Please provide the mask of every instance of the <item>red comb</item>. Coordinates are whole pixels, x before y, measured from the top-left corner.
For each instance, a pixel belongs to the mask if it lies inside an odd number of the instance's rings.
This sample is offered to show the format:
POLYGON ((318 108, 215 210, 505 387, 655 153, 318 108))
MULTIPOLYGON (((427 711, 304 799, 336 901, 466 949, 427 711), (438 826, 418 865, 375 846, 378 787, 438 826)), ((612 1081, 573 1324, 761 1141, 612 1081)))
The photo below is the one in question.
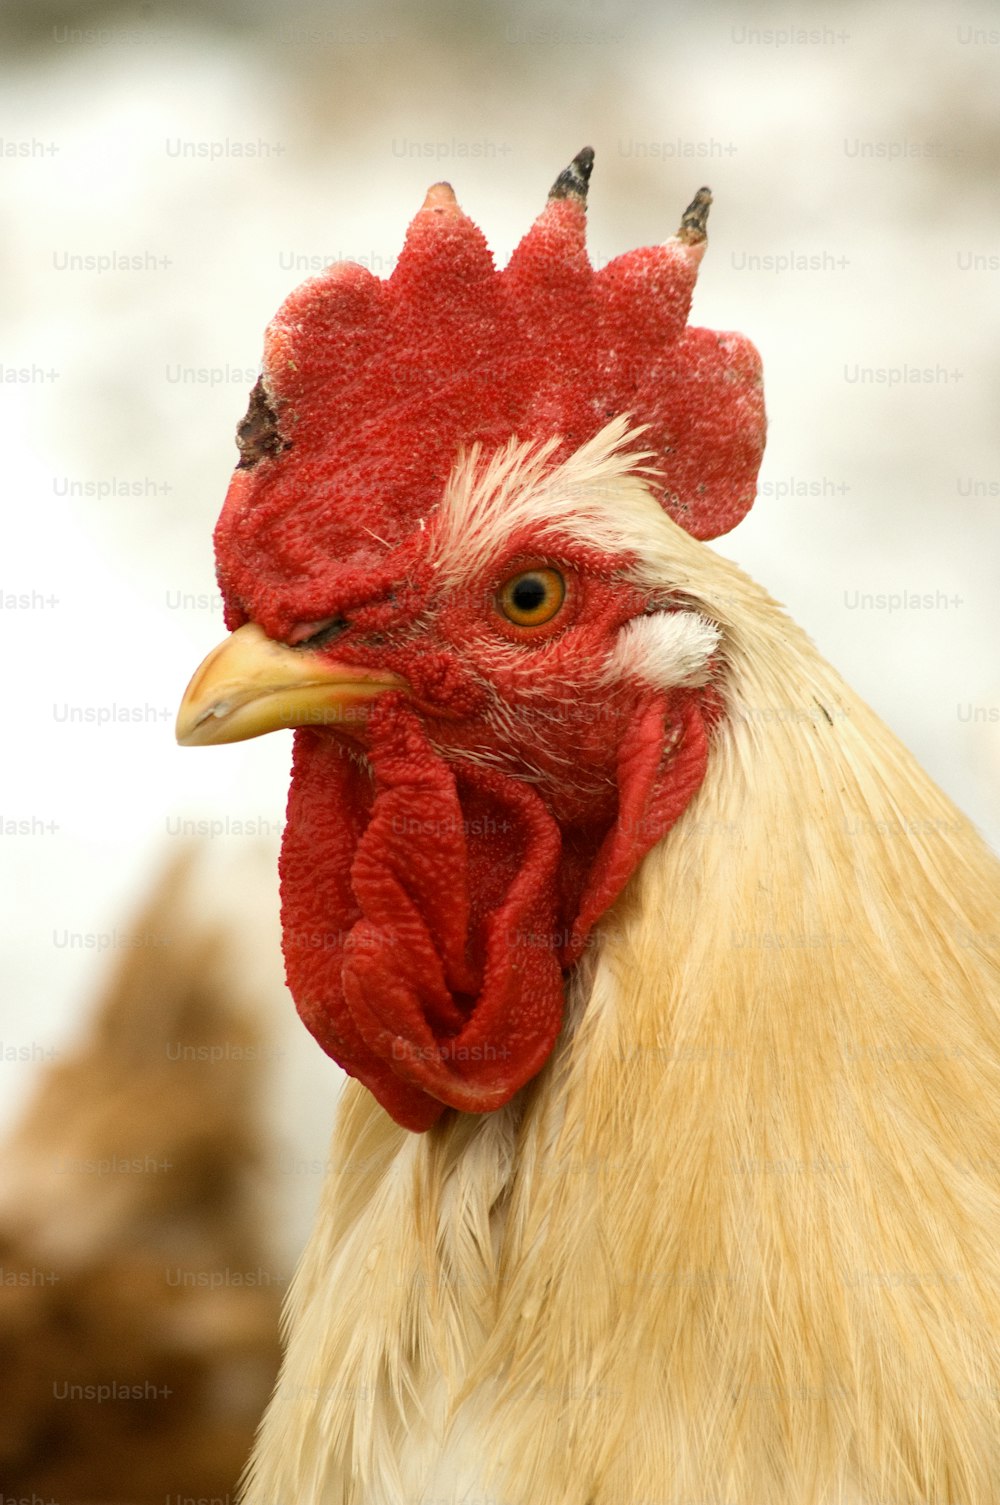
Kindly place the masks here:
POLYGON ((560 457, 573 450, 621 412, 645 427, 640 444, 655 455, 654 487, 668 513, 696 538, 712 538, 734 527, 752 504, 765 431, 759 356, 743 336, 685 327, 712 195, 702 188, 686 212, 677 235, 660 246, 628 252, 595 272, 585 249, 585 200, 594 153, 587 147, 557 179, 544 209, 501 272, 496 271, 483 235, 459 207, 448 184, 434 185, 410 226, 396 268, 385 283, 352 263, 337 264, 290 295, 267 331, 262 376, 237 436, 242 455, 217 532, 222 582, 230 597, 240 598, 244 582, 257 597, 270 576, 317 578, 325 559, 370 570, 385 561, 372 539, 395 545, 436 505, 459 450, 477 440, 491 447, 507 440, 561 437, 560 457))

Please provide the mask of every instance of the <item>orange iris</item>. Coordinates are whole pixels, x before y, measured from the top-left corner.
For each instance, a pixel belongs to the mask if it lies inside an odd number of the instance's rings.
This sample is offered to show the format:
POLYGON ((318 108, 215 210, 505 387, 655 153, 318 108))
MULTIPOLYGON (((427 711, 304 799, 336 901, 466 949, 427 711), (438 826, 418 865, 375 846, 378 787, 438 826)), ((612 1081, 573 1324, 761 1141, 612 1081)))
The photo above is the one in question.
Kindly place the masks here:
POLYGON ((561 574, 553 568, 538 567, 515 574, 500 587, 496 599, 498 609, 507 620, 519 627, 533 627, 548 623, 562 607, 566 592, 565 583, 561 574))

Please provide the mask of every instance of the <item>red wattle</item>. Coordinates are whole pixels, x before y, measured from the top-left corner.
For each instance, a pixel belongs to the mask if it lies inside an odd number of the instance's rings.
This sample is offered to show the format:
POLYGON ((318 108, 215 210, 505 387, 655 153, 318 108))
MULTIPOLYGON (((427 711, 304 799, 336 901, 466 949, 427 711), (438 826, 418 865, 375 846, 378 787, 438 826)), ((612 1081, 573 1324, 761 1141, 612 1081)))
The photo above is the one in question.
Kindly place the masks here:
POLYGON ((366 728, 365 757, 329 732, 302 728, 296 735, 293 775, 281 861, 282 914, 288 983, 302 1018, 324 1049, 370 1089, 396 1121, 413 1130, 427 1129, 447 1107, 481 1113, 500 1107, 542 1068, 559 1035, 564 1005, 564 969, 578 959, 592 926, 617 896, 645 852, 668 830, 701 782, 708 750, 697 696, 653 694, 639 708, 618 753, 618 813, 612 828, 583 836, 591 860, 580 863, 581 835, 576 831, 576 859, 568 869, 560 829, 539 792, 522 780, 464 758, 447 761, 430 745, 420 716, 403 698, 389 693, 375 705, 366 728))

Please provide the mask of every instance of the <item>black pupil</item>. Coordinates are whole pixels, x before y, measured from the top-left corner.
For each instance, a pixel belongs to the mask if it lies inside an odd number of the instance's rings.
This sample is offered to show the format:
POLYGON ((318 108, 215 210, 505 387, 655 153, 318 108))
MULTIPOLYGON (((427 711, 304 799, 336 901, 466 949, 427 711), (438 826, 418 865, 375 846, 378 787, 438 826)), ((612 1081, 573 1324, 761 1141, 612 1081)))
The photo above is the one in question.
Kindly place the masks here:
POLYGON ((545 603, 547 593, 545 581, 538 575, 528 575, 517 581, 512 590, 512 603, 518 611, 525 613, 533 613, 545 603))

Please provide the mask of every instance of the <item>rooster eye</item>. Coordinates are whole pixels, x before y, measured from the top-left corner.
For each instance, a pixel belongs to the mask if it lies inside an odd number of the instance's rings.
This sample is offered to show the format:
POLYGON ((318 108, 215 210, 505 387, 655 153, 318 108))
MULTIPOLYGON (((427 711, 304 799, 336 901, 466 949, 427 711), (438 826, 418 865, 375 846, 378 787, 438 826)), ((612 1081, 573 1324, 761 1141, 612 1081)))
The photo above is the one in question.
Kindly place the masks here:
POLYGON ((498 609, 513 624, 524 627, 532 627, 548 623, 560 609, 565 598, 565 585, 562 575, 553 568, 536 568, 514 575, 500 588, 496 598, 498 609))

